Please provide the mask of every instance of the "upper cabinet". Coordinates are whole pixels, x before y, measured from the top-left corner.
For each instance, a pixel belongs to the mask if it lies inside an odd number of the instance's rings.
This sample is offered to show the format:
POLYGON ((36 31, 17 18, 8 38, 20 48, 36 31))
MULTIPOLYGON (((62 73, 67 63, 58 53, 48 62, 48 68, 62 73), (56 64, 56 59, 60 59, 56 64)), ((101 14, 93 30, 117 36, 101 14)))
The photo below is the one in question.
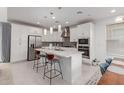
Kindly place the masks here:
POLYGON ((89 43, 90 53, 90 62, 92 62, 92 61, 95 57, 95 53, 94 55, 95 51, 94 53, 95 49, 95 41, 94 43, 95 39, 95 35, 93 34, 95 34, 94 29, 94 24, 90 22, 88 23, 78 25, 75 27, 70 28, 70 41, 72 42, 76 42, 79 40, 77 39, 84 38, 89 38, 89 41, 90 45, 89 43))
POLYGON ((70 28, 70 41, 73 42, 77 42, 79 38, 90 38, 90 33, 92 29, 92 24, 94 23, 84 23, 86 24, 82 24, 78 25, 75 27, 70 28))
POLYGON ((63 32, 53 31, 52 35, 49 30, 48 32, 47 30, 47 34, 45 36, 43 33, 42 37, 42 41, 45 42, 61 42, 62 40, 61 33, 63 32))
POLYGON ((70 41, 73 42, 77 41, 78 35, 77 27, 72 27, 74 28, 70 28, 70 41))
MULTIPOLYGON (((93 29, 93 25, 92 27, 93 23, 84 23, 86 24, 81 24, 74 27, 70 27, 70 34, 69 32, 70 36, 70 42, 77 42, 79 38, 91 38, 92 34, 91 36, 93 29)), ((61 38, 62 32, 61 30, 61 32, 55 31, 53 31, 53 34, 50 34, 50 30, 49 32, 48 30, 46 35, 42 35, 42 41, 47 42, 62 42, 62 36, 61 38)))

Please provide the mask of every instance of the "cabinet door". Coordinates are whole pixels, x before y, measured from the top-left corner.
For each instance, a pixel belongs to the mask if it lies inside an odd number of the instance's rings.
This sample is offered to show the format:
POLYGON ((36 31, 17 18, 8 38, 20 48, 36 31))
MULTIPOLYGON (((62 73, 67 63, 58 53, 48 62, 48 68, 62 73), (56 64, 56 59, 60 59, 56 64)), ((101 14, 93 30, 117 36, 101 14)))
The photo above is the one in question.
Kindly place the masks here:
POLYGON ((90 23, 88 23, 84 24, 78 25, 78 33, 79 33, 78 37, 81 38, 89 38, 90 36, 90 23))
POLYGON ((42 37, 42 41, 49 42, 55 42, 62 41, 61 37, 61 33, 63 32, 53 31, 53 33, 51 35, 49 31, 47 31, 47 35, 43 35, 42 37))
POLYGON ((75 28, 70 28, 70 41, 73 42, 77 42, 78 40, 78 34, 77 27, 73 27, 75 28))
POLYGON ((77 42, 79 38, 89 38, 90 36, 90 31, 91 27, 90 29, 90 23, 85 23, 87 24, 82 24, 70 29, 70 41, 72 42, 76 41, 77 42))

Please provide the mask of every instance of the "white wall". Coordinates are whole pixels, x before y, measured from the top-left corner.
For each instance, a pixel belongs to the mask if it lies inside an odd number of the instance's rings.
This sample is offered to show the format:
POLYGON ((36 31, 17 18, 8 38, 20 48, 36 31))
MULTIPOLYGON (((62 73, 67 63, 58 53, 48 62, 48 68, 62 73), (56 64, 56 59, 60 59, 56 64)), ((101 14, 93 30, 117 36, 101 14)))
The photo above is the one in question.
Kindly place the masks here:
POLYGON ((12 24, 12 28, 11 39, 11 62, 21 61, 22 60, 26 60, 27 58, 27 47, 28 39, 28 35, 42 35, 42 29, 40 28, 33 27, 29 26, 16 24, 12 24))
MULTIPOLYGON (((2 61, 1 57, 2 49, 2 32, 0 28, 0 63, 2 61)), ((0 25, 0 27, 1 27, 1 26, 0 25)))
POLYGON ((107 57, 107 53, 106 42, 106 25, 111 24, 113 24, 115 20, 116 17, 111 17, 111 18, 100 20, 95 22, 95 57, 102 62, 105 62, 105 58, 107 57))
POLYGON ((7 8, 5 7, 0 7, 0 22, 6 22, 7 20, 7 8))
MULTIPOLYGON (((0 7, 0 22, 6 22, 7 20, 7 8, 5 7, 0 7)), ((2 61, 1 58, 1 44, 2 36, 2 32, 0 30, 0 61, 2 61)))

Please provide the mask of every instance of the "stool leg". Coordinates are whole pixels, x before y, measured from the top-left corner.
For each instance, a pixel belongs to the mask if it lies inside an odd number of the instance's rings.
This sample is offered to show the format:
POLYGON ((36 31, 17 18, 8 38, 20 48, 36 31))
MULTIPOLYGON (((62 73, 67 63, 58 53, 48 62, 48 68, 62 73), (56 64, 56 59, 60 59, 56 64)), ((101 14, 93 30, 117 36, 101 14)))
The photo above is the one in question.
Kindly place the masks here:
POLYGON ((58 62, 61 74, 62 79, 63 79, 62 70, 60 64, 60 62, 58 62))
MULTIPOLYGON (((44 59, 44 64, 47 62, 46 57, 44 59)), ((48 65, 46 65, 47 67, 48 70, 48 65)))
POLYGON ((50 85, 51 85, 52 73, 52 60, 51 62, 50 66, 51 64, 50 71, 50 85))
POLYGON ((45 77, 46 67, 47 63, 45 63, 44 68, 44 74, 43 79, 45 79, 45 77))
POLYGON ((55 61, 54 64, 54 74, 56 74, 55 67, 55 61))
POLYGON ((34 61, 33 70, 35 66, 35 59, 34 61))
POLYGON ((37 66, 36 70, 38 73, 38 61, 40 60, 37 60, 37 66))
POLYGON ((41 57, 42 61, 43 66, 44 64, 44 59, 45 58, 41 57))

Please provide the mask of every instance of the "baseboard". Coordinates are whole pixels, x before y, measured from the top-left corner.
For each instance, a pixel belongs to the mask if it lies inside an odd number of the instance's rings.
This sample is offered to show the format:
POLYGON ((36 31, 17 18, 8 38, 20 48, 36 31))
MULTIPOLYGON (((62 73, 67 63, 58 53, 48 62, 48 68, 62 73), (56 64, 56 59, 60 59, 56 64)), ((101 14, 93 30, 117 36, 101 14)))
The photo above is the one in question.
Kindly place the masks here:
POLYGON ((9 63, 15 63, 24 62, 28 60, 26 59, 24 59, 24 60, 12 61, 9 63))

